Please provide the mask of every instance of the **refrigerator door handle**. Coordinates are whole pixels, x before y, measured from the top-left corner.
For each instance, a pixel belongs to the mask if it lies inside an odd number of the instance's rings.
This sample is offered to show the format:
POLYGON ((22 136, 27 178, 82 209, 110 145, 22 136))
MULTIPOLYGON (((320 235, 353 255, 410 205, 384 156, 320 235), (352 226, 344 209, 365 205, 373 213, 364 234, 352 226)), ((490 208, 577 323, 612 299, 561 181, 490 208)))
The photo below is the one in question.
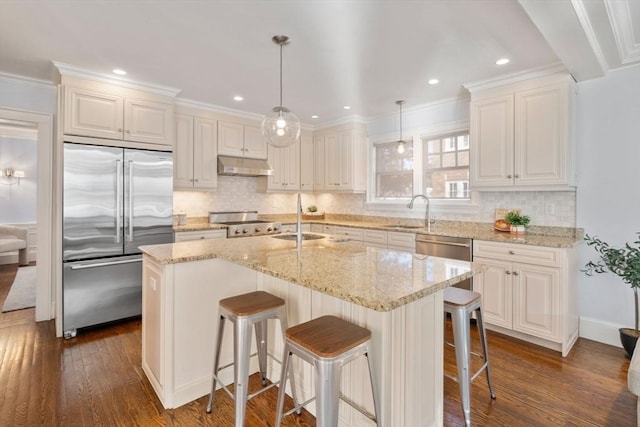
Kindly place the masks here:
POLYGON ((121 240, 122 226, 121 222, 122 218, 122 196, 121 192, 122 186, 122 160, 116 160, 116 190, 115 194, 116 200, 116 223, 115 242, 120 244, 121 240))
POLYGON ((100 267, 114 265, 134 263, 138 262, 142 262, 142 258, 138 258, 136 259, 123 260, 117 261, 101 262, 90 264, 86 264, 72 265, 70 270, 79 270, 100 267))
POLYGON ((128 212, 129 220, 128 229, 129 227, 128 236, 128 241, 133 242, 134 225, 133 222, 134 218, 133 199, 133 161, 129 159, 128 164, 128 170, 129 180, 128 178, 129 191, 128 212))

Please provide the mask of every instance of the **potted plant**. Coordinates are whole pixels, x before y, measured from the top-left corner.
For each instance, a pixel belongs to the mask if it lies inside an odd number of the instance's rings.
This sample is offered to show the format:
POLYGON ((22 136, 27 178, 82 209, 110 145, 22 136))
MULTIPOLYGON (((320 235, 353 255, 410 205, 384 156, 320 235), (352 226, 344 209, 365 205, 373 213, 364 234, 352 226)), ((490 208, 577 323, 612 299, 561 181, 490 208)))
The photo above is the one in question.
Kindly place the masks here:
POLYGON ((588 246, 592 246, 599 254, 601 259, 596 262, 590 261, 585 265, 584 273, 589 276, 595 273, 600 273, 611 272, 617 275, 626 283, 631 286, 634 293, 635 323, 635 329, 627 328, 619 328, 621 342, 627 354, 628 359, 632 356, 637 340, 640 335, 639 324, 638 289, 640 286, 640 237, 631 246, 628 242, 621 248, 613 247, 596 237, 592 237, 587 234, 585 240, 588 246))
POLYGON ((529 225, 530 220, 529 216, 523 215, 517 211, 510 211, 505 215, 505 219, 511 226, 511 232, 518 234, 525 234, 525 227, 529 225))

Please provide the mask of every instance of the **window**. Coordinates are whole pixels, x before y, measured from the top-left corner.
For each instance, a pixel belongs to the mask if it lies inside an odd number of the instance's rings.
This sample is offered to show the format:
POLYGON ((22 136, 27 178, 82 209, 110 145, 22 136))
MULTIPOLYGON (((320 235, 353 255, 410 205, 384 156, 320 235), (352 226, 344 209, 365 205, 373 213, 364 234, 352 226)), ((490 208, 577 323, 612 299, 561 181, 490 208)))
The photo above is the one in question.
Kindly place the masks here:
MULTIPOLYGON (((405 151, 401 154, 397 152, 398 141, 377 143, 373 144, 372 176, 369 201, 392 205, 400 202, 405 203, 407 199, 416 194, 424 194, 433 200, 470 201, 471 197, 469 185, 469 166, 470 162, 469 151, 469 133, 466 129, 458 131, 450 127, 440 134, 434 133, 428 136, 415 136, 405 143, 405 151)), ((463 129, 461 125, 458 129, 463 129)))
POLYGON ((467 131, 446 136, 423 138, 423 174, 422 181, 425 194, 430 198, 443 199, 469 199, 469 135, 467 131))
POLYGON ((375 190, 376 198, 410 198, 413 194, 413 144, 410 140, 405 143, 405 151, 401 155, 397 150, 397 142, 380 143, 375 146, 375 166, 376 188, 375 190))

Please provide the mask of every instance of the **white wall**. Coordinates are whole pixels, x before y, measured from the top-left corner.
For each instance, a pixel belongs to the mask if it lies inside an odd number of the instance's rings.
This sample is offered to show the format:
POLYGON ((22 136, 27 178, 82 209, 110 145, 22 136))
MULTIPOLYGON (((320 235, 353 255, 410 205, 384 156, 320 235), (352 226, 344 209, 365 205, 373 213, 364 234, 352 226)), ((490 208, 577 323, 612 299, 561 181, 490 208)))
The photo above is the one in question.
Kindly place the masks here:
POLYGON ((55 114, 57 110, 57 89, 53 84, 39 81, 22 79, 0 74, 0 107, 10 108, 37 112, 55 114))
POLYGON ((18 180, 14 178, 0 177, 0 216, 0 224, 15 223, 36 223, 37 179, 37 148, 36 133, 34 129, 32 139, 5 137, 0 134, 0 173, 6 168, 11 168, 25 172, 25 177, 18 180))
MULTIPOLYGON (((579 227, 583 227, 586 233, 597 236, 614 245, 619 245, 636 240, 640 227, 640 66, 609 73, 605 78, 579 83, 577 129, 578 173, 577 218, 579 227)), ((603 274, 591 277, 581 274, 579 278, 581 325, 581 336, 619 345, 616 327, 633 327, 634 317, 632 290, 613 274, 603 274)), ((597 259, 594 249, 583 245, 580 250, 581 267, 590 259, 597 259)))

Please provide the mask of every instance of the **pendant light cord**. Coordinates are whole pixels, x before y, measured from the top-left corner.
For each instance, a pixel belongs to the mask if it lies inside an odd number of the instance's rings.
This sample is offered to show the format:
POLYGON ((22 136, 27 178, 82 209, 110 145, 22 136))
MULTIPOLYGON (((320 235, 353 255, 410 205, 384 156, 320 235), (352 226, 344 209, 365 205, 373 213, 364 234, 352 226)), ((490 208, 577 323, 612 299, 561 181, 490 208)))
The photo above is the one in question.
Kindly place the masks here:
POLYGON ((403 143, 403 134, 402 129, 403 131, 402 120, 402 103, 400 103, 400 142, 403 143))
POLYGON ((282 85, 283 77, 283 43, 280 43, 280 107, 284 106, 283 105, 283 83, 282 85))

